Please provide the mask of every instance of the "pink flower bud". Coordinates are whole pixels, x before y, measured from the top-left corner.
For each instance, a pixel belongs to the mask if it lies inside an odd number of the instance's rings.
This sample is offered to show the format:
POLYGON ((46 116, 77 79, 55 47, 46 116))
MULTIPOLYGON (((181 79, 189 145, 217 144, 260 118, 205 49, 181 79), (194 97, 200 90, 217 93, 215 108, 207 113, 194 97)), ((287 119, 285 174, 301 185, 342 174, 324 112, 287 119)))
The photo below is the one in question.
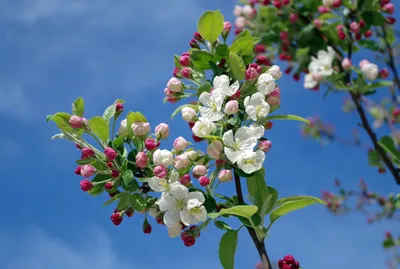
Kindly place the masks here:
POLYGON ((129 209, 125 211, 125 215, 130 218, 131 217, 133 216, 134 212, 132 209, 129 209))
POLYGON ((204 140, 204 139, 197 136, 193 134, 192 137, 195 142, 200 142, 204 140))
POLYGON ((239 29, 243 29, 246 25, 248 22, 246 18, 242 16, 240 16, 236 18, 235 22, 235 26, 239 29))
POLYGON ((174 92, 170 91, 167 87, 166 89, 165 87, 164 92, 167 97, 174 97, 174 92))
POLYGON ((230 99, 233 100, 239 100, 241 95, 241 94, 240 90, 237 90, 235 94, 232 95, 230 99))
POLYGON ((289 17, 290 21, 292 24, 296 23, 299 18, 299 16, 295 13, 291 13, 289 17))
POLYGON ((223 33, 225 36, 229 34, 231 30, 232 26, 230 22, 226 21, 224 23, 223 33))
POLYGON ((254 80, 258 77, 259 73, 258 72, 255 68, 251 67, 250 67, 246 70, 245 75, 245 79, 248 80, 254 80))
POLYGON ((181 56, 179 60, 180 64, 183 66, 189 66, 191 61, 190 62, 190 57, 185 55, 186 56, 181 56))
POLYGON ((260 65, 269 65, 270 63, 269 59, 265 56, 263 55, 259 55, 255 58, 257 58, 256 62, 260 65))
POLYGON ((329 7, 323 6, 319 6, 318 8, 318 12, 320 12, 322 14, 329 13, 330 11, 329 7))
POLYGON ((182 77, 187 78, 185 79, 190 79, 191 77, 191 70, 188 68, 186 67, 182 69, 181 72, 182 77))
POLYGON ((180 80, 174 77, 170 79, 167 84, 167 88, 172 92, 180 92, 182 90, 183 86, 180 80))
POLYGON ((332 6, 335 8, 339 8, 342 4, 342 0, 334 0, 332 6))
POLYGON ((113 161, 118 155, 118 154, 114 149, 110 147, 106 147, 104 150, 104 153, 109 161, 113 161))
POLYGON ((268 130, 272 129, 273 125, 273 123, 269 121, 265 124, 265 128, 268 130))
POLYGON ((85 147, 85 148, 82 149, 82 154, 81 158, 84 159, 90 158, 91 157, 95 155, 94 151, 90 148, 85 147))
POLYGON ((68 121, 71 127, 77 129, 77 128, 81 128, 83 123, 83 119, 82 118, 78 116, 72 115, 69 120, 70 121, 68 121))
POLYGON ((256 63, 253 63, 248 66, 251 67, 257 70, 257 71, 260 75, 262 72, 262 67, 260 66, 256 63))
POLYGON ((161 123, 155 128, 155 132, 158 139, 167 139, 169 135, 169 126, 165 123, 161 123))
POLYGON ((389 4, 385 4, 382 9, 383 9, 383 11, 387 13, 392 14, 394 13, 394 10, 395 6, 391 3, 387 3, 389 4))
POLYGON ((155 176, 159 178, 165 178, 167 176, 168 172, 166 168, 159 165, 155 167, 154 167, 153 171, 154 175, 155 176))
POLYGON ((226 102, 225 108, 224 110, 225 114, 230 115, 236 114, 237 113, 239 109, 239 105, 238 101, 234 100, 233 100, 226 102))
POLYGON ((183 240, 184 244, 186 247, 190 247, 194 245, 196 241, 196 240, 193 236, 189 235, 188 235, 184 237, 183 240))
POLYGON ((197 39, 192 39, 189 44, 191 48, 200 49, 200 47, 196 40, 197 39))
POLYGON ((283 4, 281 1, 282 0, 274 0, 273 3, 274 6, 278 9, 282 8, 283 4))
POLYGON ((280 36, 281 40, 284 40, 282 41, 287 40, 289 39, 289 33, 286 31, 282 31, 281 33, 280 31, 280 36))
POLYGON ((358 34, 360 29, 359 25, 358 23, 353 21, 350 25, 350 28, 353 33, 358 34))
POLYGON ((92 165, 88 164, 81 166, 81 175, 84 177, 89 177, 96 173, 96 169, 92 165))
POLYGON ((361 61, 360 61, 359 65, 361 69, 364 65, 371 63, 367 60, 365 59, 361 61))
POLYGON ((123 218, 120 213, 113 213, 110 218, 114 225, 116 226, 120 225, 123 219, 123 218))
POLYGON ((118 102, 116 104, 116 112, 119 113, 117 112, 122 112, 124 109, 124 107, 122 103, 118 102))
POLYGON ((152 231, 152 227, 149 223, 145 223, 148 225, 144 225, 143 230, 144 233, 146 234, 150 234, 152 231))
POLYGON ((209 156, 215 159, 220 158, 223 148, 223 143, 218 140, 214 140, 208 145, 207 150, 207 152, 209 156))
POLYGON ((193 169, 193 173, 195 177, 197 177, 205 175, 207 173, 207 169, 206 166, 202 165, 196 165, 193 169))
POLYGON ((142 152, 138 152, 140 153, 137 153, 136 158, 135 156, 137 168, 138 167, 142 169, 144 169, 147 165, 148 161, 148 157, 147 157, 146 153, 142 152))
POLYGON ((150 124, 147 122, 136 122, 134 123, 133 123, 131 127, 132 127, 133 133, 137 136, 143 136, 149 133, 150 129, 150 124))
POLYGON ((262 3, 264 5, 269 5, 271 2, 271 0, 263 0, 262 3))
POLYGON ((390 25, 392 25, 396 23, 396 19, 393 17, 387 17, 386 19, 386 23, 390 25))
POLYGON ((351 60, 347 58, 343 59, 343 60, 341 64, 344 70, 347 70, 351 68, 352 64, 351 60))
POLYGON ((177 156, 176 156, 174 160, 174 164, 175 168, 179 169, 188 167, 188 166, 190 163, 189 159, 187 154, 182 154, 177 156))
POLYGON ((77 167, 76 168, 74 172, 76 175, 81 175, 81 168, 83 167, 79 166, 77 167))
POLYGON ((323 26, 323 21, 319 20, 320 19, 315 19, 313 22, 315 27, 319 29, 320 28, 323 26))
POLYGON ((266 153, 267 152, 271 149, 272 144, 271 141, 263 140, 264 141, 260 141, 258 148, 264 152, 266 153))
POLYGON ((371 37, 373 33, 371 30, 367 30, 366 32, 365 30, 364 36, 367 38, 371 37))
POLYGON ((379 77, 384 79, 388 77, 389 76, 389 72, 387 68, 382 68, 384 69, 380 70, 379 77))
POLYGON ((111 171, 111 174, 112 178, 117 178, 120 174, 118 170, 114 169, 111 171))
POLYGON ((221 159, 217 160, 216 159, 216 164, 217 168, 219 168, 223 167, 226 163, 226 161, 221 159))
POLYGON ((107 182, 104 187, 106 190, 111 190, 113 188, 114 184, 113 182, 107 182))
POLYGON ((280 104, 280 92, 279 90, 275 90, 270 94, 268 95, 267 99, 267 103, 272 107, 279 106, 280 104))
POLYGON ((210 184, 210 180, 209 178, 205 176, 201 176, 199 179, 200 184, 203 188, 204 187, 210 184))
POLYGON ((180 183, 185 186, 189 186, 191 183, 190 179, 190 175, 188 174, 186 174, 182 176, 179 180, 180 183))
POLYGON ((259 53, 265 53, 266 51, 265 45, 261 44, 256 44, 254 47, 254 52, 259 53))
POLYGON ((346 36, 345 32, 341 31, 339 31, 338 34, 338 36, 340 40, 344 40, 346 37, 346 36))
POLYGON ((157 146, 154 140, 155 139, 149 138, 148 137, 145 141, 145 148, 150 151, 151 151, 157 148, 157 146))
POLYGON ((93 187, 93 185, 89 180, 85 179, 86 180, 82 180, 80 183, 80 188, 85 192, 86 192, 92 189, 93 187))
POLYGON ((218 176, 218 179, 222 182, 227 182, 232 180, 232 174, 231 170, 221 170, 218 176))
POLYGON ((177 151, 181 151, 185 150, 188 145, 188 141, 184 138, 180 136, 181 137, 176 138, 173 144, 174 149, 177 151))
POLYGON ((195 32, 194 34, 194 38, 198 41, 201 42, 205 41, 204 40, 199 32, 195 32))
POLYGON ((283 5, 285 6, 290 4, 290 0, 282 0, 283 5))
POLYGON ((173 71, 173 76, 176 77, 180 77, 179 72, 180 74, 180 72, 179 68, 175 67, 173 71))

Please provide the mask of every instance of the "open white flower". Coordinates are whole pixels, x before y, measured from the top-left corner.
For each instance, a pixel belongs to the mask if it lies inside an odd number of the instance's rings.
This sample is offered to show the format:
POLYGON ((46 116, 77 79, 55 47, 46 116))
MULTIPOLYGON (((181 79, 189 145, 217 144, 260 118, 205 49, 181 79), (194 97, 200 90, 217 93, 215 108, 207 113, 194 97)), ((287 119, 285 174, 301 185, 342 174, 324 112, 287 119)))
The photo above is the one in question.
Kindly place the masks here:
POLYGON ((164 178, 153 177, 148 179, 148 183, 151 189, 156 192, 168 192, 173 185, 180 184, 178 180, 179 180, 179 174, 177 171, 173 170, 170 175, 168 180, 164 178))
POLYGON ((161 211, 165 211, 164 218, 164 223, 169 227, 173 227, 180 221, 188 223, 191 222, 196 222, 190 224, 195 224, 206 218, 207 212, 204 218, 204 212, 205 208, 201 208, 205 200, 204 195, 200 192, 188 192, 188 190, 185 186, 181 185, 173 185, 168 193, 163 193, 160 198, 156 203, 159 207, 161 211), (187 207, 189 203, 190 207, 187 207))
POLYGON ((327 51, 321 50, 319 50, 317 54, 317 58, 313 57, 312 56, 311 61, 308 67, 308 69, 311 74, 319 74, 323 76, 328 76, 332 75, 334 71, 332 67, 332 63, 335 57, 335 52, 332 47, 328 46, 327 51))
POLYGON ((271 93, 275 90, 276 86, 275 80, 273 76, 268 72, 266 73, 264 73, 259 76, 257 82, 257 88, 259 92, 265 95, 267 95, 271 93))
POLYGON ((199 100, 202 105, 203 106, 199 106, 200 113, 202 117, 209 118, 212 122, 218 121, 224 117, 224 113, 221 110, 225 95, 224 97, 221 92, 215 92, 215 91, 211 94, 207 92, 204 92, 200 95, 199 100))
POLYGON ((223 142, 225 146, 224 148, 224 152, 231 163, 236 163, 241 157, 244 153, 253 151, 253 149, 257 142, 257 140, 254 136, 254 132, 251 128, 246 126, 241 126, 237 131, 234 136, 232 130, 225 132, 223 136, 223 142))
POLYGON ((198 121, 195 124, 192 129, 193 134, 197 136, 198 137, 204 137, 208 135, 209 135, 216 130, 216 126, 209 118, 201 117, 200 117, 198 121))
POLYGON ((172 164, 173 162, 173 156, 171 152, 167 150, 162 150, 158 149, 154 152, 153 159, 154 164, 159 165, 160 165, 166 168, 172 164))
POLYGON ((216 76, 213 81, 213 86, 214 88, 213 93, 216 92, 221 93, 224 97, 229 96, 231 96, 236 93, 240 86, 239 81, 235 81, 231 86, 230 84, 230 80, 228 76, 226 75, 222 75, 220 76, 216 76))
POLYGON ((309 89, 311 89, 317 86, 318 84, 318 82, 314 80, 312 74, 310 73, 308 74, 306 74, 304 82, 304 88, 309 89))
POLYGON ((249 126, 249 127, 252 133, 254 138, 258 140, 259 139, 264 136, 265 130, 265 128, 263 126, 256 123, 253 124, 249 126))
POLYGON ((244 101, 245 110, 248 115, 252 120, 256 121, 258 119, 256 118, 264 117, 268 115, 270 111, 270 105, 265 101, 265 97, 261 92, 260 94, 259 92, 254 94, 250 97, 251 96, 247 96, 244 101))
POLYGON ((248 174, 250 174, 261 169, 264 161, 265 159, 265 155, 263 151, 259 150, 255 151, 257 152, 247 152, 241 155, 241 157, 238 161, 238 165, 241 170, 248 174))

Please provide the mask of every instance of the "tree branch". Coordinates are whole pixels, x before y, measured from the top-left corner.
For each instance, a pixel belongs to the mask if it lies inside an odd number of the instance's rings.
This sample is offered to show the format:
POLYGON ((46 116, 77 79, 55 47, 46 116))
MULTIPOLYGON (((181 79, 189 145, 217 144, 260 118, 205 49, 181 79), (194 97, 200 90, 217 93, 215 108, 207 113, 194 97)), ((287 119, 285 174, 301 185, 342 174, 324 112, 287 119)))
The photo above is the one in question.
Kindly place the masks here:
MULTIPOLYGON (((272 269, 272 266, 267 252, 265 247, 264 240, 259 241, 256 232, 253 228, 246 226, 247 229, 249 234, 253 241, 256 247, 260 257, 263 265, 263 269, 272 269)), ((234 174, 236 191, 239 203, 244 205, 244 201, 240 178, 238 175, 234 174)))
POLYGON ((388 63, 387 63, 391 70, 392 70, 394 77, 394 79, 395 83, 399 89, 400 91, 400 80, 395 63, 395 61, 393 55, 393 49, 388 40, 387 39, 387 34, 386 27, 384 26, 382 26, 383 38, 385 42, 387 49, 389 57, 388 63))

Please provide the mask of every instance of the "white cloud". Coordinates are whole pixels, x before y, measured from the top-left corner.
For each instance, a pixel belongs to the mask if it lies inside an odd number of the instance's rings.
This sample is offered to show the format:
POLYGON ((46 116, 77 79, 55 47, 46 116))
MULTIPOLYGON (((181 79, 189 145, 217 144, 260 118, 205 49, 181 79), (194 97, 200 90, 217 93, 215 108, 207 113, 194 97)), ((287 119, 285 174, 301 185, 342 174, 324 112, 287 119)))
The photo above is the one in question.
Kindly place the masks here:
POLYGON ((0 234, 0 250, 2 257, 0 264, 0 268, 13 269, 75 269, 79 268, 94 269, 149 269, 149 268, 134 261, 128 261, 118 255, 116 247, 112 245, 110 238, 100 229, 91 227, 90 231, 82 235, 82 241, 77 245, 71 244, 59 238, 50 236, 43 230, 38 228, 30 230, 16 237, 9 234, 0 234))

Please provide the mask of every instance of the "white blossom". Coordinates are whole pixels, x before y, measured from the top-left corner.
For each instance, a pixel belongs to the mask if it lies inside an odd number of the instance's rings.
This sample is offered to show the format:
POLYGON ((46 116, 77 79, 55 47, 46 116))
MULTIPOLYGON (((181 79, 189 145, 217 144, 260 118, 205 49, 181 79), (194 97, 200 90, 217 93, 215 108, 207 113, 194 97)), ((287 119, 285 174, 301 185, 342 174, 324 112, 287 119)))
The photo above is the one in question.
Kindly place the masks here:
POLYGON ((280 79, 282 77, 282 73, 279 66, 278 65, 274 65, 272 66, 271 66, 267 72, 276 80, 280 79))
POLYGON ((187 122, 191 122, 194 117, 195 117, 197 113, 196 110, 190 107, 185 107, 181 110, 182 118, 182 119, 186 121, 187 122))
POLYGON ((378 77, 379 73, 379 69, 377 65, 372 63, 365 63, 361 68, 361 70, 365 75, 368 80, 374 80, 378 77))
POLYGON ((267 95, 271 93, 275 90, 276 86, 275 80, 273 76, 269 73, 268 72, 260 75, 257 80, 257 88, 259 92, 265 95, 267 95))
POLYGON ((239 81, 235 81, 231 86, 230 83, 230 78, 226 75, 222 75, 220 76, 216 76, 213 81, 213 85, 214 89, 212 93, 217 92, 221 93, 224 97, 229 96, 231 96, 236 93, 240 86, 239 81))
POLYGON ((248 174, 250 174, 262 168, 263 163, 265 159, 265 155, 263 151, 259 150, 255 151, 257 152, 245 152, 238 161, 238 165, 241 170, 248 174))
POLYGON ((268 115, 270 111, 270 106, 265 100, 265 96, 261 93, 256 93, 251 96, 247 96, 244 101, 245 110, 247 114, 251 119, 255 121, 259 118, 264 117, 268 115))
POLYGON ((209 118, 212 122, 218 121, 224 117, 224 113, 221 110, 224 99, 224 96, 219 91, 215 92, 215 90, 212 94, 205 92, 202 93, 199 98, 199 102, 203 105, 199 107, 200 113, 202 117, 209 118))
POLYGON ((204 117, 200 117, 198 121, 195 124, 192 129, 193 134, 197 136, 198 137, 204 137, 208 135, 209 135, 216 130, 216 125, 209 119, 204 117))
POLYGON ((257 140, 264 136, 265 130, 265 128, 263 126, 256 123, 253 124, 249 126, 249 127, 252 133, 253 137, 257 139, 257 140))
POLYGON ((158 149, 154 152, 153 159, 154 164, 159 165, 160 165, 166 168, 172 164, 173 162, 173 156, 171 152, 167 150, 162 150, 158 149))
POLYGON ((170 175, 168 180, 164 178, 152 177, 148 179, 148 183, 151 189, 156 192, 168 192, 173 185, 180 184, 178 180, 179 180, 179 174, 177 171, 173 170, 170 175))
POLYGON ((312 56, 311 61, 308 67, 309 72, 312 74, 320 74, 325 77, 325 76, 329 76, 333 74, 334 71, 332 67, 332 63, 335 57, 335 52, 332 47, 328 46, 327 51, 321 50, 319 50, 317 54, 317 58, 313 57, 312 56))
POLYGON ((254 132, 251 128, 246 126, 243 126, 238 129, 234 135, 232 130, 225 132, 223 136, 223 142, 225 146, 224 148, 224 152, 227 157, 232 163, 236 163, 241 157, 244 153, 253 151, 253 149, 257 143, 257 139, 254 136, 254 132))
POLYGON ((314 80, 312 74, 308 73, 310 74, 306 74, 304 82, 304 88, 309 89, 311 89, 317 86, 318 84, 318 82, 314 80))

